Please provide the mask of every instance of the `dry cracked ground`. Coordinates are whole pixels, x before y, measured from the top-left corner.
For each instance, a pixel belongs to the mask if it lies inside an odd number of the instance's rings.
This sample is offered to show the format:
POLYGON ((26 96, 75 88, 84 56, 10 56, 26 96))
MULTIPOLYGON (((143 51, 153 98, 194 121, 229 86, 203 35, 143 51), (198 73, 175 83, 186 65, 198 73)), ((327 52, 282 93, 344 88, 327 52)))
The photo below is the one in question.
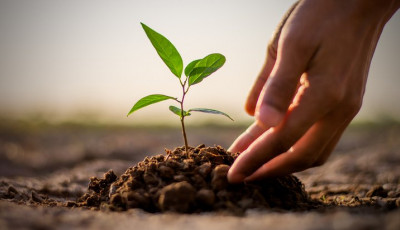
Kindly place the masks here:
MULTIPOLYGON (((262 229, 400 229, 400 125, 395 122, 375 124, 352 125, 345 133, 331 157, 324 166, 295 174, 305 185, 306 190, 311 198, 325 204, 323 207, 306 211, 291 211, 275 209, 249 210, 243 215, 235 215, 224 212, 207 212, 194 214, 162 213, 149 213, 136 208, 121 212, 98 209, 67 207, 68 201, 74 201, 86 192, 90 177, 102 177, 110 168, 119 176, 127 169, 146 157, 164 153, 164 148, 172 149, 183 144, 179 129, 164 127, 125 127, 98 125, 66 124, 53 125, 35 122, 11 121, 2 121, 0 127, 0 229, 125 229, 129 228, 144 229, 262 229)), ((220 145, 226 148, 245 127, 232 127, 206 125, 199 127, 189 127, 189 142, 195 146, 202 143, 208 146, 220 145)))

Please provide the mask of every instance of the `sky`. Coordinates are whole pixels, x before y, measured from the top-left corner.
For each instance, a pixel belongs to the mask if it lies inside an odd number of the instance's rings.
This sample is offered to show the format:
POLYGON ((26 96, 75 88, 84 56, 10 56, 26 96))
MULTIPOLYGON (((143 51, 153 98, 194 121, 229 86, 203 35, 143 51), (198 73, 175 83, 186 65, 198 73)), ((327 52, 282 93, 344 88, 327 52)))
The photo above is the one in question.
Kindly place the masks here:
MULTIPOLYGON (((183 0, 121 0, 117 1, 97 0, 0 0, 0 100, 1 116, 26 117, 41 115, 50 119, 67 119, 71 117, 85 117, 121 123, 165 123, 177 118, 167 109, 171 103, 165 102, 146 108, 126 119, 126 114, 137 100, 149 94, 160 93, 180 97, 180 83, 160 59, 140 26, 141 21, 165 36, 175 45, 182 57, 185 65, 191 61, 216 52, 224 54, 227 60, 223 67, 200 84, 194 86, 186 97, 187 107, 205 107, 225 111, 238 121, 248 121, 252 119, 243 110, 246 97, 264 61, 267 43, 280 19, 294 1, 284 0, 205 0, 201 1, 183 0)), ((363 108, 355 119, 362 120, 379 119, 383 117, 400 118, 400 76, 400 16, 397 12, 386 26, 377 47, 372 63, 363 108)), ((196 115, 194 119, 227 122, 225 118, 196 115)))

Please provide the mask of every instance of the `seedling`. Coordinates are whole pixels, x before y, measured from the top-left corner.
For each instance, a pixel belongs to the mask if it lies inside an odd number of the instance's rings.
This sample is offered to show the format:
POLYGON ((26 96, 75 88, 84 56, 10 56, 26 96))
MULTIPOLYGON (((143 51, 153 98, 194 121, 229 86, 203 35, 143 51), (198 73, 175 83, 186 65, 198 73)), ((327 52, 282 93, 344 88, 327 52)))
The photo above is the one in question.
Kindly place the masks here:
POLYGON ((201 59, 194 60, 187 65, 184 70, 185 77, 183 81, 181 77, 183 70, 183 62, 181 56, 173 44, 166 38, 143 23, 141 24, 147 36, 161 58, 173 74, 177 77, 182 88, 182 95, 180 99, 176 97, 159 94, 154 94, 146 96, 137 101, 127 115, 128 116, 134 112, 142 108, 152 104, 166 100, 174 100, 179 104, 179 108, 173 105, 169 106, 169 110, 180 117, 181 124, 186 153, 188 152, 188 144, 184 121, 186 117, 191 115, 191 112, 200 112, 214 114, 219 114, 225 116, 230 119, 233 120, 230 116, 223 112, 217 110, 204 108, 193 108, 188 110, 184 110, 184 103, 185 97, 191 86, 198 84, 221 67, 225 63, 226 59, 222 54, 216 53, 211 54, 201 59))

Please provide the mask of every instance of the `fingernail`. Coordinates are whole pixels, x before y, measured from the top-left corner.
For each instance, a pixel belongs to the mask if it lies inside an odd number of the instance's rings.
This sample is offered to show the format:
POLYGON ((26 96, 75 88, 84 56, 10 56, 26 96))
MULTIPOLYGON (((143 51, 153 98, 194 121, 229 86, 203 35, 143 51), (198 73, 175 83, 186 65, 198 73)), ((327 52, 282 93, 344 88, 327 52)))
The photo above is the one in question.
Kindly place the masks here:
POLYGON ((229 147, 227 151, 233 153, 234 153, 233 150, 234 150, 234 146, 233 145, 229 147))
POLYGON ((237 144, 238 140, 238 139, 234 141, 228 149, 227 151, 233 153, 238 151, 236 150, 237 148, 238 142, 237 144))
POLYGON ((234 173, 232 169, 232 168, 228 171, 227 178, 229 183, 235 184, 243 182, 246 177, 247 176, 239 173, 234 173))
POLYGON ((255 116, 257 120, 258 121, 263 124, 266 128, 273 127, 277 126, 281 121, 283 118, 283 114, 274 108, 269 106, 261 106, 259 110, 257 111, 255 116))

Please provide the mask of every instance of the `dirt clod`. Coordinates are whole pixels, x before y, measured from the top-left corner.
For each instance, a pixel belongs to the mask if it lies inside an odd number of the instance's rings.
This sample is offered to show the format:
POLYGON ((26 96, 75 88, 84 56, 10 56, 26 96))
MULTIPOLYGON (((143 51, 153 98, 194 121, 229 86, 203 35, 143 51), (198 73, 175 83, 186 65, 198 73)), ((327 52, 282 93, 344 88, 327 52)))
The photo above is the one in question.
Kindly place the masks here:
POLYGON ((171 150, 166 150, 167 156, 160 155, 152 157, 146 157, 143 161, 132 167, 118 178, 111 170, 105 174, 103 179, 91 178, 88 191, 77 202, 76 206, 88 206, 100 208, 106 205, 109 209, 119 211, 134 208, 140 208, 149 212, 160 212, 171 211, 183 213, 188 213, 208 211, 230 211, 236 213, 242 213, 246 210, 255 208, 262 209, 270 208, 292 210, 302 210, 315 207, 316 202, 311 200, 305 191, 302 183, 295 176, 288 176, 251 183, 233 185, 228 183, 227 178, 228 170, 237 156, 218 146, 212 147, 199 146, 195 148, 190 147, 187 154, 184 147, 171 150))
POLYGON ((31 191, 31 200, 36 202, 40 202, 39 203, 43 202, 43 198, 38 195, 35 191, 31 191))
POLYGON ((207 209, 208 208, 212 207, 215 201, 215 195, 213 191, 209 189, 202 189, 198 191, 196 195, 196 200, 198 203, 200 205, 207 209))
POLYGON ((12 186, 9 186, 7 190, 7 194, 12 198, 16 195, 19 194, 17 190, 12 186))
POLYGON ((196 191, 192 185, 185 181, 180 182, 176 182, 166 186, 161 189, 159 198, 158 203, 162 211, 188 212, 193 204, 195 200, 196 195, 196 191))
POLYGON ((228 187, 229 184, 227 180, 227 174, 230 167, 230 166, 223 164, 222 164, 215 167, 212 172, 212 177, 211 184, 213 189, 216 190, 222 190, 228 187))

